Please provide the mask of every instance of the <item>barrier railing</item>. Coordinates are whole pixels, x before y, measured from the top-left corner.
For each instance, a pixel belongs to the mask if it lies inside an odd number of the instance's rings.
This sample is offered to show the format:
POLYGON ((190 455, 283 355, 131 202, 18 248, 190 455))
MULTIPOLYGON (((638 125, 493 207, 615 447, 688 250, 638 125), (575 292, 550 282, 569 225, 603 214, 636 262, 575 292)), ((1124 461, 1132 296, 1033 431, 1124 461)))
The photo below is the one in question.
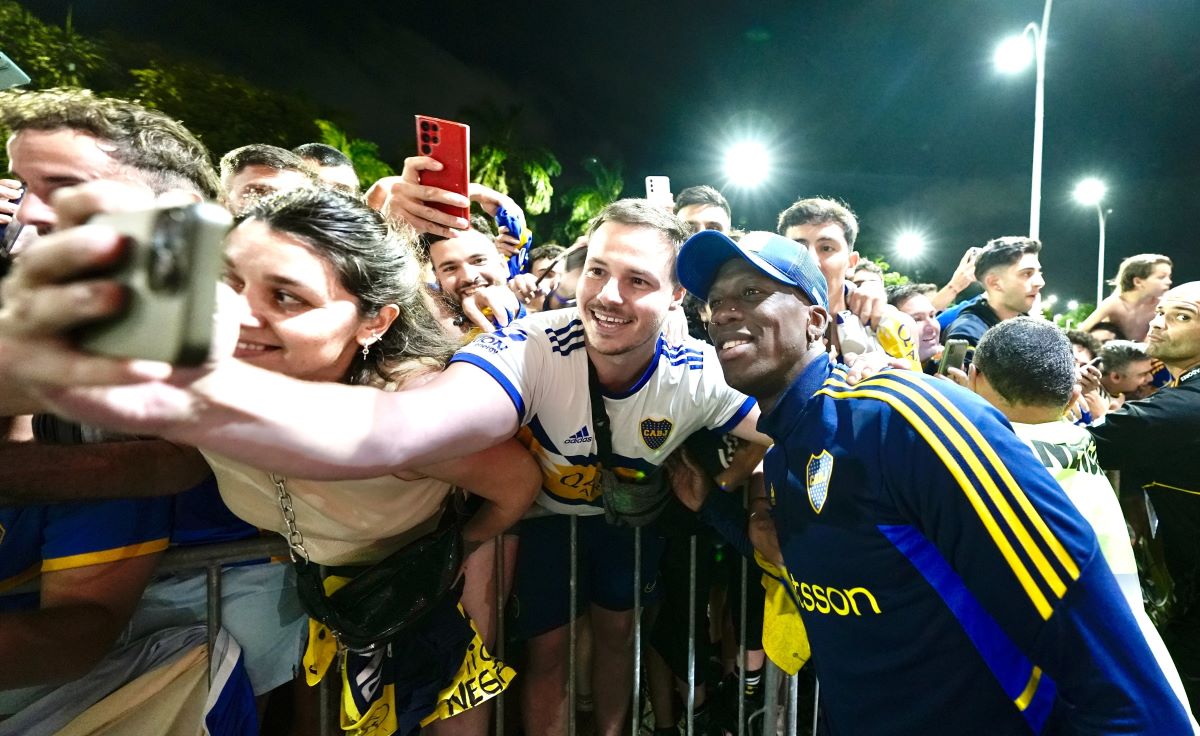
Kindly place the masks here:
MULTIPOLYGON (((221 626, 221 581, 223 568, 227 565, 288 555, 286 541, 279 537, 266 537, 204 546, 172 548, 165 553, 156 571, 160 575, 204 569, 206 580, 207 633, 210 651, 221 626)), ((738 736, 745 736, 747 724, 760 724, 755 733, 778 733, 779 725, 788 736, 797 736, 799 721, 799 678, 782 676, 782 672, 768 661, 764 668, 764 706, 748 714, 745 697, 748 561, 741 559, 742 571, 739 594, 740 622, 738 637, 738 736), (778 697, 782 678, 788 680, 786 701, 780 713, 778 697)), ((634 535, 634 617, 633 640, 634 670, 631 698, 631 729, 634 734, 642 733, 642 620, 641 578, 642 534, 638 528, 634 535)), ((698 539, 694 534, 688 540, 689 573, 688 588, 688 625, 686 734, 694 735, 696 677, 696 615, 698 539)), ((568 714, 567 727, 569 736, 578 736, 576 713, 577 697, 578 630, 576 619, 572 616, 568 631, 568 714)), ((497 656, 504 656, 504 587, 501 583, 505 566, 505 554, 503 542, 498 537, 495 543, 496 598, 494 627, 497 656)), ((333 736, 337 731, 337 716, 331 696, 330 683, 337 679, 327 677, 318 685, 320 735, 333 736)), ((576 611, 578 600, 578 539, 577 516, 570 517, 569 556, 571 573, 568 592, 570 611, 576 611)), ((505 694, 496 699, 494 726, 495 736, 505 736, 505 694)), ((12 592, 37 592, 35 581, 18 588, 12 592)), ((814 707, 810 734, 816 734, 816 715, 814 707)))

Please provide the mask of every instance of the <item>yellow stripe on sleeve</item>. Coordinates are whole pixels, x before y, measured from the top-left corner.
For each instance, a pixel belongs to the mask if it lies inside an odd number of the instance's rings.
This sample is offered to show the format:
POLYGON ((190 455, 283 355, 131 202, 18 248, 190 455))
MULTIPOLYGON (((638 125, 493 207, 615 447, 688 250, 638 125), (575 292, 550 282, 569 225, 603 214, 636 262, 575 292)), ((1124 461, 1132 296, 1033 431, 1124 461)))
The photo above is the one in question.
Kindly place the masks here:
POLYGON ((977 427, 965 417, 957 407, 939 392, 927 386, 922 385, 920 381, 897 372, 888 376, 894 380, 897 379, 914 386, 935 399, 966 431, 971 438, 982 450, 985 457, 994 468, 1025 515, 1062 566, 1072 581, 1078 578, 1080 574, 1079 567, 1033 506, 1024 492, 991 446, 980 433, 977 427))
MULTIPOLYGON (((930 446, 958 483, 998 549, 1010 567, 1038 612, 1045 621, 1051 616, 1052 609, 1047 599, 1020 558, 979 494, 978 490, 942 441, 922 417, 895 395, 860 385, 856 388, 846 391, 836 391, 831 388, 820 389, 817 393, 827 395, 835 399, 848 398, 869 398, 883 401, 905 417, 930 446)), ((963 453, 970 460, 972 455, 963 453)))
POLYGON ((1030 678, 1024 690, 1014 702, 1020 711, 1025 711, 1031 702, 1038 689, 1042 672, 1036 665, 1032 670, 1030 678))
POLYGON ((42 573, 70 569, 134 558, 156 553, 164 550, 168 547, 169 541, 166 537, 140 543, 128 545, 121 547, 44 560, 41 566, 42 573))

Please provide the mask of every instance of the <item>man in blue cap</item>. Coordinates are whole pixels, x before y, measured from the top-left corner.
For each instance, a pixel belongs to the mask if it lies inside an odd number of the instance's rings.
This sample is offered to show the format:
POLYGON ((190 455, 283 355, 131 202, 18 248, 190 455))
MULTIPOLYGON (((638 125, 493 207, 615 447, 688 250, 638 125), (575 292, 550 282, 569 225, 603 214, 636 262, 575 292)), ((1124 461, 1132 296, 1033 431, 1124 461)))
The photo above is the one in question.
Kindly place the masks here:
POLYGON ((764 413, 758 426, 776 441, 765 462, 767 498, 796 603, 807 628, 831 734, 1022 733, 1190 733, 1188 718, 1145 643, 1088 526, 998 412, 955 384, 908 371, 884 371, 851 387, 844 368, 831 362, 821 339, 828 319, 825 280, 808 250, 776 234, 750 232, 737 244, 719 232, 704 231, 688 239, 677 262, 681 283, 710 306, 710 333, 729 384, 757 398, 764 413))

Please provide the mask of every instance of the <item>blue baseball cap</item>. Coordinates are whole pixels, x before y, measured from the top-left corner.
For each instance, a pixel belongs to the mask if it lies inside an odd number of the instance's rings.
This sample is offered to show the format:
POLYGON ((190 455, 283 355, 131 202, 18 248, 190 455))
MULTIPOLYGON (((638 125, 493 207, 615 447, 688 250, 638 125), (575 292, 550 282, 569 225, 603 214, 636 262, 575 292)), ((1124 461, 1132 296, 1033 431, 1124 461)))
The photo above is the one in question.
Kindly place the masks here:
POLYGON ((790 286, 800 289, 814 306, 827 307, 827 282, 815 258, 806 247, 780 235, 766 232, 747 233, 738 244, 721 232, 714 230, 702 230, 689 238, 682 247, 677 260, 677 271, 680 282, 688 291, 705 301, 721 266, 732 258, 741 258, 769 277, 790 286))

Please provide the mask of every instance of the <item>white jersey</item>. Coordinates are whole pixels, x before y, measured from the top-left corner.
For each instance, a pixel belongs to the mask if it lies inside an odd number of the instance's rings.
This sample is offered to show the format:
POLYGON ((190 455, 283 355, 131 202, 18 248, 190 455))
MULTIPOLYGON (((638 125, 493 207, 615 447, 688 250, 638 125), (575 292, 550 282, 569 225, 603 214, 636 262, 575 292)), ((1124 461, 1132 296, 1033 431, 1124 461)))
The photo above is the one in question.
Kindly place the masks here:
MULTIPOLYGON (((456 353, 452 361, 474 364, 492 376, 513 401, 522 428, 517 436, 537 458, 544 476, 539 504, 558 513, 585 515, 604 513, 595 481, 599 460, 592 419, 584 330, 576 308, 537 313, 515 321, 502 330, 480 336, 456 353)), ((727 386, 712 346, 688 337, 681 346, 668 346, 660 335, 654 356, 645 373, 628 392, 613 394, 602 391, 611 427, 615 472, 634 479, 650 474, 691 434, 701 428, 730 431, 756 406, 753 399, 727 386)))

